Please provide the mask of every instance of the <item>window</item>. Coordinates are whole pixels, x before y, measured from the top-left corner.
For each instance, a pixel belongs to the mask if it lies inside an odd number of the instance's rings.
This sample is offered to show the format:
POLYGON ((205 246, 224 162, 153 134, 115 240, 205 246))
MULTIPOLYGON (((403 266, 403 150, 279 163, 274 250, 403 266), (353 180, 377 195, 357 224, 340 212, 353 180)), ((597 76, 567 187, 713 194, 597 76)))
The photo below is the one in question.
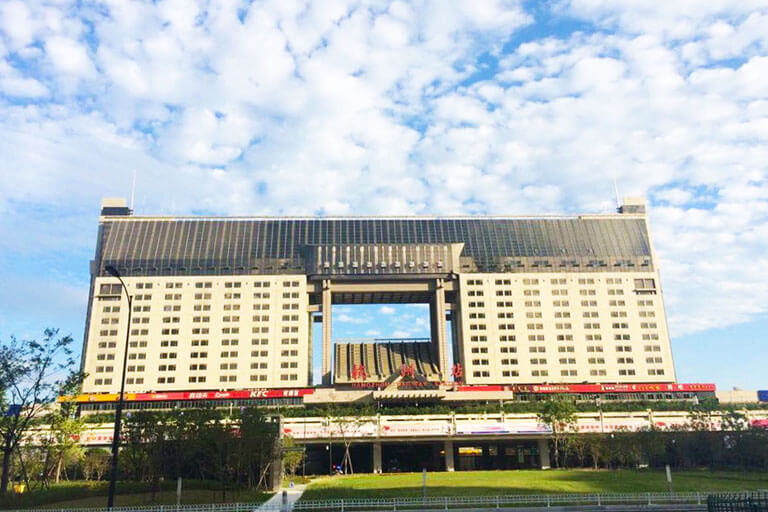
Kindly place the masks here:
POLYGON ((655 279, 635 279, 634 282, 635 288, 639 290, 644 289, 655 289, 655 279))

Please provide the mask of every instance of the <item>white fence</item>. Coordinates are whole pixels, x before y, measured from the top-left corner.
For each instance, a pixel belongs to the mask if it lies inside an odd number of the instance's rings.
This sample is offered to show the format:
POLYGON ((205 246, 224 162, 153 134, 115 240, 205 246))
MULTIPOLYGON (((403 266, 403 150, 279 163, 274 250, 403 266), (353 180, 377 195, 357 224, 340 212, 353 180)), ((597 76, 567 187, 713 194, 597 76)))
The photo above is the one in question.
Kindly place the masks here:
MULTIPOLYGON (((676 504, 705 505, 708 492, 692 492, 690 493, 638 493, 616 494, 568 494, 532 495, 461 496, 413 498, 314 500, 301 500, 288 506, 251 503, 241 503, 173 506, 169 505, 122 507, 114 507, 111 512, 241 512, 264 511, 342 511, 340 512, 403 510, 443 510, 480 508, 484 509, 503 508, 577 506, 587 507, 592 506, 625 505, 650 506, 676 504)), ((101 508, 57 509, 53 508, 16 510, 11 512, 110 512, 110 509, 101 508)))

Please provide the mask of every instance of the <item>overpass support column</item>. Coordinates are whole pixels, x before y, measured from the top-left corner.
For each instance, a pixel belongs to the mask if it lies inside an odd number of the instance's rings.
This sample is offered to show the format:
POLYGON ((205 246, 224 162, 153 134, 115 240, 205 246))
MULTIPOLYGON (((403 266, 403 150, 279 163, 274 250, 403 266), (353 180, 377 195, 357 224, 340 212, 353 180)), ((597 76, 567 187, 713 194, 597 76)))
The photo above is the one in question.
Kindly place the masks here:
POLYGON ((322 285, 322 384, 326 386, 331 386, 331 361, 332 357, 331 353, 332 347, 332 305, 331 284, 331 280, 323 280, 322 285))
POLYGON ((283 433, 283 428, 282 417, 278 417, 278 435, 277 440, 279 449, 275 450, 273 459, 271 463, 268 478, 270 490, 275 492, 279 491, 282 485, 283 470, 282 457, 283 452, 281 448, 283 433))
POLYGON ((446 333, 446 311, 444 281, 439 278, 435 280, 435 289, 433 298, 430 303, 431 322, 433 337, 432 342, 436 344, 439 369, 442 381, 447 383, 449 376, 448 359, 446 333))
POLYGON ((550 469, 550 460, 549 439, 545 438, 540 438, 538 441, 538 448, 540 459, 540 466, 542 470, 550 469))
POLYGON ((381 442, 376 441, 372 445, 373 453, 372 451, 373 469, 373 474, 382 474, 382 449, 381 442))
POLYGON ((445 441, 444 443, 445 461, 446 471, 451 472, 455 471, 454 458, 454 445, 453 441, 445 441))

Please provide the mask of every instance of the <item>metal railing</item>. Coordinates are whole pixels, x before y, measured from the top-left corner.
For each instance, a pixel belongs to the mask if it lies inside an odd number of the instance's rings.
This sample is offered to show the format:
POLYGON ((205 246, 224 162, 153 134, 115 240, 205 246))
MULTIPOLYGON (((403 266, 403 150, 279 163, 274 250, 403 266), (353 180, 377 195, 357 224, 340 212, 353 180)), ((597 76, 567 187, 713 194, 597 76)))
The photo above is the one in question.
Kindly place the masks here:
MULTIPOLYGON (((689 492, 685 493, 644 493, 513 495, 423 497, 368 499, 306 500, 284 505, 274 499, 269 503, 247 503, 137 506, 114 507, 111 512, 241 512, 264 511, 339 511, 343 512, 401 510, 441 510, 477 508, 549 507, 572 506, 592 506, 625 505, 646 506, 672 504, 699 505, 703 508, 710 501, 709 492, 689 492)), ((56 508, 16 510, 7 512, 110 512, 105 508, 56 508)), ((718 508, 710 511, 715 512, 761 512, 767 509, 731 508, 718 508)), ((763 495, 764 503, 768 503, 768 492, 763 491, 751 494, 763 495)), ((745 496, 751 493, 739 493, 731 496, 745 496)))
MULTIPOLYGON (((631 505, 692 504, 702 505, 706 501, 707 493, 635 493, 633 494, 568 494, 534 495, 463 496, 412 498, 323 500, 312 501, 304 500, 295 503, 289 510, 297 511, 308 510, 358 511, 399 510, 442 510, 476 508, 544 507, 567 506, 598 506, 626 504, 631 505)), ((275 508, 262 510, 279 510, 279 505, 275 508)))
POLYGON ((721 493, 709 495, 707 499, 707 504, 708 512, 768 512, 768 492, 759 491, 761 492, 735 493, 721 493))

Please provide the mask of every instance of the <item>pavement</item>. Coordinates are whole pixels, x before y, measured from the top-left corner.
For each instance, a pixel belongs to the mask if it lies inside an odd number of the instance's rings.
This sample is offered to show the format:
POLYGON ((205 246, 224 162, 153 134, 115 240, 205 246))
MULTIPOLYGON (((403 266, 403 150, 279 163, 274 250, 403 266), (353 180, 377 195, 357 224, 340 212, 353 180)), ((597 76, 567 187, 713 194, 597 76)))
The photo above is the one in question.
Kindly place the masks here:
POLYGON ((257 510, 268 510, 273 511, 282 509, 283 504, 283 495, 285 492, 286 498, 286 510, 291 510, 293 504, 301 497, 307 486, 306 484, 295 484, 294 487, 286 487, 275 493, 274 496, 260 506, 257 510))

